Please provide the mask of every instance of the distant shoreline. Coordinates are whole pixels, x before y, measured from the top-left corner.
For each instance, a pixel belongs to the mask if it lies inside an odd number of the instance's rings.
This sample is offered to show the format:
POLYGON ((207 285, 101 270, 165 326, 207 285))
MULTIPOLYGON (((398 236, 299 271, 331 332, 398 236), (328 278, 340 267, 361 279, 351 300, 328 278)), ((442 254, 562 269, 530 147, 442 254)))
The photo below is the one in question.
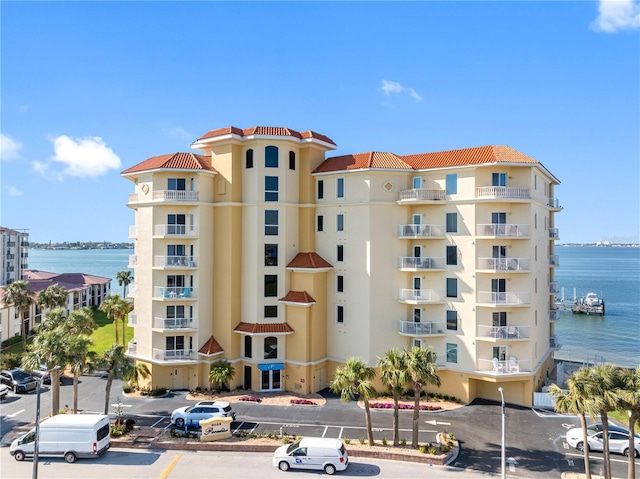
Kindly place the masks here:
POLYGON ((611 244, 593 243, 566 243, 562 244, 557 244, 556 247, 593 247, 614 248, 640 248, 640 243, 615 243, 611 244))

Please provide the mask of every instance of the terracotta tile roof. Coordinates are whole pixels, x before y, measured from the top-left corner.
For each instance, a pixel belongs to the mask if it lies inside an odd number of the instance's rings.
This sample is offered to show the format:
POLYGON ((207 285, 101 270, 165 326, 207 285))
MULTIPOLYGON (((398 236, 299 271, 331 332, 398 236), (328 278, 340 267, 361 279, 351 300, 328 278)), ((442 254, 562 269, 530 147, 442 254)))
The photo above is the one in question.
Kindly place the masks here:
MULTIPOLYGON (((24 270, 23 275, 27 284, 28 291, 35 295, 53 285, 57 285, 66 289, 68 292, 81 291, 92 285, 101 285, 110 283, 112 279, 81 273, 67 273, 59 274, 37 270, 24 270)), ((4 298, 4 289, 0 287, 0 298, 4 298)))
POLYGON ((306 291, 289 291, 283 298, 279 299, 279 301, 295 303, 300 303, 307 304, 316 302, 314 298, 309 295, 306 291))
POLYGON ((255 135, 264 136, 287 136, 302 139, 315 139, 335 145, 335 142, 328 137, 309 130, 301 132, 284 127, 276 127, 258 126, 242 129, 232 126, 209 131, 197 140, 201 140, 233 134, 243 137, 255 135))
POLYGON ((211 171, 216 171, 211 165, 210 159, 205 156, 188 152, 178 152, 169 154, 153 157, 146 160, 123 171, 121 174, 128 174, 136 172, 145 171, 163 168, 164 169, 187 169, 211 171))
POLYGON ((322 163, 314 172, 315 173, 360 169, 380 168, 401 169, 411 169, 412 167, 403 161, 393 153, 383 152, 367 152, 357 154, 347 155, 329 158, 322 163))
POLYGON ((224 352, 222 348, 212 335, 207 342, 198 350, 198 353, 205 355, 213 355, 218 354, 224 352))
POLYGON ((57 276, 57 273, 53 273, 39 270, 33 270, 29 269, 23 271, 23 275, 25 280, 48 279, 57 276))
POLYGON ((255 334, 285 334, 292 333, 295 331, 286 323, 252 323, 240 322, 234 329, 234 331, 255 334))
POLYGON ((304 269, 327 268, 332 268, 333 266, 321 257, 321 256, 314 252, 306 252, 304 253, 298 253, 293 259, 287 266, 287 268, 300 268, 304 269))
POLYGON ((488 163, 502 163, 500 162, 537 164, 537 161, 507 146, 481 146, 483 147, 470 148, 431 153, 418 154, 402 156, 401 158, 415 169, 421 169, 454 166, 461 166, 488 163))

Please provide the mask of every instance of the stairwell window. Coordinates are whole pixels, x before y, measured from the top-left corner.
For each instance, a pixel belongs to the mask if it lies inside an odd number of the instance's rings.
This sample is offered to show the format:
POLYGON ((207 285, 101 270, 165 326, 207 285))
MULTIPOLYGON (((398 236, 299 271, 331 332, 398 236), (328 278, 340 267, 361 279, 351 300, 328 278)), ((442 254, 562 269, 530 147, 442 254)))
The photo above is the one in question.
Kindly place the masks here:
POLYGON ((454 233, 458 231, 457 226, 457 213, 446 213, 446 232, 449 233, 454 233))
POLYGON ((344 198, 344 178, 337 178, 336 188, 336 194, 337 198, 344 198))
POLYGON ((446 246, 446 264, 449 265, 457 265, 457 248, 454 244, 453 246, 446 246))
POLYGON ((451 343, 447 343, 446 346, 446 362, 451 363, 457 363, 458 355, 458 351, 457 344, 451 343))
POLYGON ((317 223, 317 231, 319 232, 323 232, 324 230, 324 219, 323 215, 319 215, 316 217, 317 223))
POLYGON ((458 318, 457 311, 453 310, 447 310, 446 313, 446 320, 447 330, 457 330, 458 328, 458 318))
POLYGON ((265 149, 265 167, 270 168, 278 168, 278 147, 274 146, 266 146, 265 149))
POLYGON ((337 245, 337 249, 336 256, 337 261, 340 262, 344 261, 344 246, 342 245, 337 245))
POLYGON ((278 244, 265 244, 265 261, 264 266, 278 266, 278 244))
POLYGON ((457 194, 457 183, 458 175, 456 174, 450 174, 446 175, 446 194, 449 195, 457 194))
POLYGON ((278 176, 265 176, 265 202, 278 202, 278 176))
POLYGON ((343 232, 344 230, 344 214, 338 214, 336 218, 336 228, 338 232, 343 232))
POLYGON ((248 358, 252 358, 252 337, 248 335, 244 335, 244 357, 248 358))
POLYGON ((278 210, 265 210, 265 235, 273 236, 274 235, 278 235, 278 210))
POLYGON ((278 314, 278 309, 277 305, 270 305, 268 306, 264 306, 264 318, 277 318, 278 314))
POLYGON ((456 298, 458 295, 458 282, 457 278, 446 278, 446 296, 449 298, 456 298))
POLYGON ((344 306, 340 305, 338 305, 336 311, 336 322, 339 324, 343 324, 344 322, 344 306))
POLYGON ((246 152, 245 157, 245 165, 247 169, 253 168, 253 156, 254 150, 249 148, 246 152))
POLYGON ((324 199, 324 180, 318 180, 317 183, 317 199, 324 199))
POLYGON ((344 276, 342 275, 337 275, 337 292, 339 293, 343 293, 344 291, 344 276))
POLYGON ((289 169, 291 170, 295 170, 296 158, 295 159, 296 156, 294 151, 289 151, 289 169))
POLYGON ((277 275, 264 275, 264 297, 277 297, 277 275))

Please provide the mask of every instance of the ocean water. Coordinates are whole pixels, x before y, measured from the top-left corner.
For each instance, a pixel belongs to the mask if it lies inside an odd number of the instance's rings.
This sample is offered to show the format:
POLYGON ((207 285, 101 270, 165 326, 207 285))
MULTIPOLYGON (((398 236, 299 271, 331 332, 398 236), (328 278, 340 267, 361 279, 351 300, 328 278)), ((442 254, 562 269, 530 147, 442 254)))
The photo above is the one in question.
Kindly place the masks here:
MULTIPOLYGON (((563 347, 556 354, 556 358, 581 362, 588 361, 607 361, 624 367, 637 367, 640 363, 640 248, 584 247, 556 247, 561 267, 556 268, 555 279, 564 290, 565 298, 573 298, 574 287, 578 298, 595 291, 605 299, 606 311, 605 316, 574 314, 562 311, 559 321, 555 325, 556 336, 563 347)), ((59 273, 68 272, 79 272, 92 274, 113 279, 112 291, 118 292, 116 277, 117 272, 127 269, 129 255, 134 254, 133 250, 33 250, 29 250, 29 268, 59 273)))

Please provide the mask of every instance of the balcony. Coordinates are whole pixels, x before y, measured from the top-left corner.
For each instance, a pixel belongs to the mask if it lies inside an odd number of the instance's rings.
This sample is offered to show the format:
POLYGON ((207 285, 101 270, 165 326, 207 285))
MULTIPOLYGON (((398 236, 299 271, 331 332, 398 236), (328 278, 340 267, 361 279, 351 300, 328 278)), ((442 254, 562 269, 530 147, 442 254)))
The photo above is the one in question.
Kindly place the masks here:
POLYGON ((196 354, 194 350, 184 349, 177 349, 169 350, 159 349, 153 348, 153 359, 161 361, 175 361, 196 360, 196 354))
POLYGON ((422 322, 406 321, 400 320, 399 323, 398 331, 401 335, 414 336, 422 336, 445 335, 445 322, 422 322))
POLYGON ((559 266, 559 256, 554 254, 549 256, 549 262, 550 266, 555 267, 559 266))
POLYGON ((197 288, 183 287, 154 287, 154 292, 153 299, 197 299, 197 288))
POLYGON ((137 284, 133 283, 134 284, 130 284, 128 288, 128 297, 134 297, 136 296, 138 292, 138 288, 137 284))
POLYGON ((419 257, 400 257, 399 266, 400 269, 406 271, 440 270, 444 269, 444 262, 443 258, 419 257))
POLYGON ((551 337, 550 335, 549 342, 550 348, 556 350, 561 349, 562 345, 559 343, 556 335, 552 335, 551 337))
MULTIPOLYGON (((199 191, 173 190, 159 190, 157 191, 153 191, 152 198, 153 202, 199 202, 199 191)), ((134 193, 128 196, 128 203, 131 204, 146 202, 145 197, 134 193)))
POLYGON ((492 238, 529 238, 529 225, 517 224, 478 224, 477 227, 476 236, 492 238))
POLYGON ((154 227, 154 236, 159 237, 192 237, 194 238, 198 236, 198 225, 170 224, 156 224, 154 227))
POLYGON ((530 199, 529 188, 527 187, 517 187, 495 186, 483 186, 475 188, 475 197, 479 199, 530 199))
POLYGON ((130 255, 129 257, 128 268, 134 268, 136 265, 137 267, 137 255, 130 255))
POLYGON ((137 325, 137 315, 136 311, 131 311, 128 315, 128 326, 133 327, 137 325))
POLYGON ((529 258, 478 258, 478 270, 482 270, 506 272, 526 272, 530 271, 529 262, 529 258))
POLYGON ((128 343, 127 354, 132 355, 136 355, 137 351, 137 343, 132 340, 128 343))
POLYGON ((425 224, 409 224, 407 225, 400 225, 398 234, 399 238, 415 239, 444 238, 443 225, 425 224))
POLYGON ((511 358, 507 360, 499 360, 495 358, 491 359, 479 359, 478 361, 479 371, 486 372, 490 372, 496 374, 510 374, 526 372, 530 372, 531 369, 529 360, 519 360, 511 356, 511 358))
POLYGON ((558 240, 560 237, 558 228, 549 228, 549 238, 554 240, 558 240))
POLYGON ((137 238, 138 234, 137 233, 137 228, 134 224, 133 226, 129 226, 129 232, 128 237, 131 238, 137 238))
POLYGON ((478 294, 478 306, 486 305, 497 306, 529 306, 529 292, 484 292, 480 291, 478 294))
POLYGON ((560 311, 557 309, 553 309, 549 311, 549 321, 554 322, 559 320, 560 318, 560 311))
POLYGON ((445 190, 439 189, 433 189, 417 188, 400 191, 398 202, 401 204, 437 201, 441 201, 445 199, 445 190))
POLYGON ((550 197, 548 202, 548 206, 553 210, 557 211, 561 211, 563 208, 560 204, 558 199, 556 198, 550 197))
POLYGON ((163 268, 195 268, 197 265, 197 257, 193 256, 155 256, 154 261, 154 267, 163 268))
POLYGON ((196 322, 195 318, 166 318, 154 317, 153 324, 153 329, 164 330, 196 329, 196 322))
POLYGON ((549 293, 552 294, 556 294, 560 293, 560 288, 559 283, 555 282, 551 282, 549 285, 549 293))
POLYGON ((486 340, 495 342, 497 340, 511 340, 530 339, 530 326, 498 326, 478 325, 477 339, 482 340, 486 340))
POLYGON ((443 303, 444 301, 443 290, 421 289, 400 289, 399 294, 399 301, 410 304, 439 303, 443 303))

